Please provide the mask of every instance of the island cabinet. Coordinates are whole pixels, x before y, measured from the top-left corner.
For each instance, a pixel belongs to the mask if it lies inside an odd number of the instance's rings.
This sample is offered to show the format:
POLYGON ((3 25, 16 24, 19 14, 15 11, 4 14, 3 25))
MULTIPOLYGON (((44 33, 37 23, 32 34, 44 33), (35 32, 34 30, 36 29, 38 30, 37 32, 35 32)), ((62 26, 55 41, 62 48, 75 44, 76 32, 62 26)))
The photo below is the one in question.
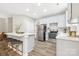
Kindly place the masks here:
MULTIPOLYGON (((10 33, 6 33, 8 38, 10 38, 18 40, 23 42, 22 47, 19 48, 18 46, 17 48, 21 49, 19 50, 13 47, 11 48, 16 49, 14 50, 18 52, 16 53, 20 53, 19 54, 24 56, 28 56, 28 53, 33 50, 34 46, 34 38, 35 36, 34 35, 36 34, 32 33, 26 33, 28 34, 24 33, 26 34, 22 34, 10 33), (20 51, 21 50, 23 51, 20 51)), ((20 45, 19 44, 19 46, 20 46, 20 45)))
POLYGON ((56 48, 57 46, 56 51, 57 51, 56 55, 59 56, 79 56, 79 38, 67 38, 63 37, 65 38, 57 38, 57 43, 56 48))

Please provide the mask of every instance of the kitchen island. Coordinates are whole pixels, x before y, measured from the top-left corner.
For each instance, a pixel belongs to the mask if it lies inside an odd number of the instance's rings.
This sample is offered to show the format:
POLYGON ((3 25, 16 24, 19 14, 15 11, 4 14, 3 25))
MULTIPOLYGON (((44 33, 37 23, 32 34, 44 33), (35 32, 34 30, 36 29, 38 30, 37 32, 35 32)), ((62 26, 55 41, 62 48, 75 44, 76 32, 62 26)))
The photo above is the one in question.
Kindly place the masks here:
POLYGON ((24 50, 21 52, 23 56, 27 56, 28 55, 28 51, 29 52, 33 49, 34 45, 34 33, 26 33, 28 34, 24 33, 26 34, 22 34, 10 33, 6 33, 9 39, 10 38, 11 38, 22 41, 23 43, 23 48, 20 48, 24 50))
POLYGON ((56 55, 59 56, 79 56, 79 37, 70 37, 65 33, 61 33, 63 34, 58 34, 56 38, 57 43, 56 41, 57 44, 56 45, 56 51, 57 51, 56 55))

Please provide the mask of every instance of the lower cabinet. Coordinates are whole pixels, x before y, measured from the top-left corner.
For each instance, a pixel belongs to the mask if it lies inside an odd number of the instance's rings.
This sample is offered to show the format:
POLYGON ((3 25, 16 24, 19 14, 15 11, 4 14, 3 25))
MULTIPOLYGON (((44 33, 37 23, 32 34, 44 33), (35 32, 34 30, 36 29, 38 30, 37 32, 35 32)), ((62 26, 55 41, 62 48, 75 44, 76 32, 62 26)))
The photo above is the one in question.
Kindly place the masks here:
POLYGON ((61 39, 57 39, 57 46, 55 47, 57 47, 56 51, 57 51, 56 55, 59 56, 79 56, 79 41, 74 41, 61 39))

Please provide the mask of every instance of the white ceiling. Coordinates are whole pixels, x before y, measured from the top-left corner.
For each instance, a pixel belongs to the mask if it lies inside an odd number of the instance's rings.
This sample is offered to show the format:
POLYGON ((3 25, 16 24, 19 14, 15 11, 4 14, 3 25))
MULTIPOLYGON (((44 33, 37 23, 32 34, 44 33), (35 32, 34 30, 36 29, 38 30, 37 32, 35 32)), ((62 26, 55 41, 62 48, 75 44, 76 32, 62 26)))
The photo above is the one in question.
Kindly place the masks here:
POLYGON ((10 15, 24 15, 35 19, 47 16, 56 14, 62 12, 67 8, 67 4, 65 3, 59 3, 61 4, 53 3, 0 3, 0 13, 4 13, 10 15))

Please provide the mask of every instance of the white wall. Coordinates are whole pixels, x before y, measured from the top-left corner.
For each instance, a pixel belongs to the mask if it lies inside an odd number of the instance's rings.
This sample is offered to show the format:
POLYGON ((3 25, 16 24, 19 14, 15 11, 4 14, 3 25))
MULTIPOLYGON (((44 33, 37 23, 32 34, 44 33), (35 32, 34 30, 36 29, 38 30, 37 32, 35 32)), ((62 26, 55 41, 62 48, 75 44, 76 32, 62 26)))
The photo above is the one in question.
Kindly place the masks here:
POLYGON ((13 16, 13 32, 17 32, 16 31, 15 29, 17 25, 22 24, 20 30, 18 30, 22 32, 26 32, 30 33, 34 32, 34 24, 33 20, 27 17, 23 16, 13 16))
POLYGON ((0 14, 0 18, 6 18, 10 15, 8 15, 1 13, 0 14))
POLYGON ((0 32, 8 32, 8 27, 7 25, 8 21, 7 23, 8 17, 9 16, 1 13, 0 13, 0 32))
POLYGON ((28 32, 29 33, 29 32, 34 32, 34 21, 31 19, 25 16, 11 16, 12 17, 12 19, 9 19, 10 16, 6 15, 6 14, 0 14, 0 32, 4 31, 3 32, 11 32, 11 29, 12 31, 15 32, 16 25, 18 25, 18 24, 22 24, 20 31, 22 31, 22 32, 28 32), (9 22, 9 20, 13 20, 12 22, 9 22), (11 25, 10 23, 13 23, 13 25, 11 25), (11 27, 11 26, 13 26, 11 27), (13 27, 13 28, 12 27, 13 27), (13 30, 12 29, 13 29, 13 30))

